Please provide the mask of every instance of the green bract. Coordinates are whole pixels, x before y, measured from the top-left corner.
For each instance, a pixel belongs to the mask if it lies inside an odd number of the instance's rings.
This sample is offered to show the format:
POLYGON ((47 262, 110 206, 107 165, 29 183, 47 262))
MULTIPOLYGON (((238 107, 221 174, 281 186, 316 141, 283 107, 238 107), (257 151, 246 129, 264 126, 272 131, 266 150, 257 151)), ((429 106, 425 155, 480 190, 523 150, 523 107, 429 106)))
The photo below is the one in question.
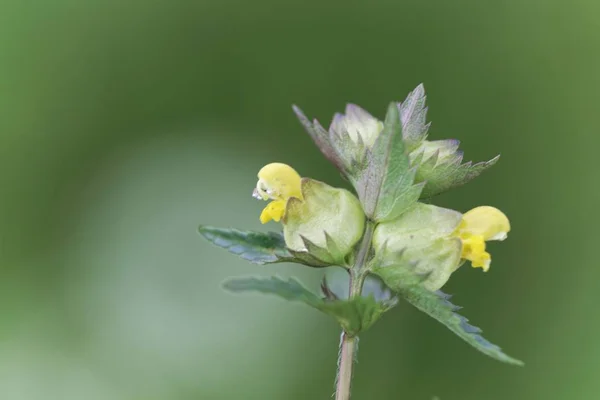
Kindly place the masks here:
MULTIPOLYGON (((380 220, 393 218, 404 205, 409 203, 414 197, 427 198, 464 184, 475 178, 498 161, 498 156, 488 161, 474 164, 470 161, 462 164, 463 154, 458 148, 460 142, 454 139, 434 141, 426 141, 430 124, 426 120, 427 109, 425 92, 423 85, 419 85, 402 103, 391 103, 385 123, 388 134, 385 139, 379 139, 384 125, 369 113, 356 105, 348 105, 345 116, 337 113, 328 131, 315 119, 312 123, 298 107, 294 106, 294 110, 302 124, 321 151, 354 185, 368 215, 380 220), (379 196, 379 191, 373 187, 381 188, 387 169, 390 164, 396 169, 402 168, 404 175, 400 176, 391 175, 390 178, 402 179, 402 183, 397 181, 391 187, 399 191, 394 198, 405 197, 399 200, 391 217, 387 214, 391 206, 383 207, 376 216, 373 197, 379 196), (408 181, 417 187, 410 189, 408 181), (390 107, 396 108, 395 113, 390 107)), ((391 190, 388 184, 385 190, 391 190)))
POLYGON ((460 142, 456 140, 441 140, 439 141, 425 141, 410 154, 411 165, 418 169, 414 181, 426 183, 420 196, 423 198, 431 197, 455 187, 460 186, 471 180, 496 163, 499 159, 499 155, 489 161, 473 164, 469 162, 462 164, 463 154, 458 149, 460 142))

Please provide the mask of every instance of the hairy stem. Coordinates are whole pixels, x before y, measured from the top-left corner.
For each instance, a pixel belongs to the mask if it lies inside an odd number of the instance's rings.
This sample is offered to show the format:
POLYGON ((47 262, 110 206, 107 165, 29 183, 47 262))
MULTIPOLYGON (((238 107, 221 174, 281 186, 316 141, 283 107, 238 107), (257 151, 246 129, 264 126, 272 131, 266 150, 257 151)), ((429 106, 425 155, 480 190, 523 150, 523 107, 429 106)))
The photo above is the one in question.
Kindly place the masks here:
MULTIPOLYGON (((356 357, 355 354, 359 338, 342 331, 338 364, 338 373, 336 383, 336 393, 335 400, 349 400, 351 386, 353 365, 356 357)), ((368 220, 366 229, 361 243, 359 248, 354 266, 350 269, 349 298, 360 296, 366 275, 364 268, 370 251, 374 227, 374 223, 368 220)))
POLYGON ((350 399, 350 394, 353 364, 355 353, 357 337, 351 337, 346 332, 342 332, 338 366, 338 373, 336 385, 336 391, 335 400, 346 400, 350 399))

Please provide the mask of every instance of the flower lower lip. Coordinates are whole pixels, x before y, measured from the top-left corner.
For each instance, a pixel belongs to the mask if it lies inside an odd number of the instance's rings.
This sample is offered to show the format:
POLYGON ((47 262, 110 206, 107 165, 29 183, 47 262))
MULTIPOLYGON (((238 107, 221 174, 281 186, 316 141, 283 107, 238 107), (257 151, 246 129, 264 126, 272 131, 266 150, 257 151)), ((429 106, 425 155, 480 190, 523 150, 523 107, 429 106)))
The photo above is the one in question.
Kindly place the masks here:
POLYGON ((256 188, 255 188, 252 194, 252 197, 259 200, 263 200, 262 196, 260 194, 256 188))
POLYGON ((507 233, 505 232, 499 232, 499 233, 489 238, 488 240, 495 240, 502 241, 506 239, 507 237, 507 233))

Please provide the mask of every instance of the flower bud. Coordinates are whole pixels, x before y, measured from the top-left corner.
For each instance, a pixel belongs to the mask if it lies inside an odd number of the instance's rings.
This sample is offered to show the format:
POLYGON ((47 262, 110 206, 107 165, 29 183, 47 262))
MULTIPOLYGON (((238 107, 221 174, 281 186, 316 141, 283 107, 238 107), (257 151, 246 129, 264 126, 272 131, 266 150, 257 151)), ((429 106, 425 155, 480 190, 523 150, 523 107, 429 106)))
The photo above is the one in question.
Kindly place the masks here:
POLYGON ((451 161, 451 157, 457 153, 460 143, 460 141, 452 139, 444 140, 429 141, 425 140, 413 151, 409 155, 412 164, 418 157, 423 162, 430 160, 432 156, 436 155, 435 161, 440 164, 451 161))
POLYGON ((344 114, 336 113, 327 131, 317 120, 311 122, 297 106, 292 107, 300 121, 317 146, 329 161, 333 163, 346 178, 351 178, 361 171, 359 166, 365 163, 368 150, 372 148, 383 129, 383 123, 359 106, 352 104, 347 104, 344 114))
POLYGON ((340 135, 346 133, 351 140, 356 143, 361 142, 367 147, 372 147, 377 137, 383 128, 383 123, 374 117, 365 110, 358 106, 353 104, 348 104, 345 110, 345 114, 335 114, 334 118, 329 129, 330 133, 340 135))
POLYGON ((415 177, 415 182, 423 182, 425 185, 421 194, 421 198, 428 198, 458 186, 465 184, 479 175, 497 162, 500 156, 498 156, 488 161, 473 164, 471 161, 463 163, 463 152, 459 150, 460 141, 456 140, 451 139, 445 140, 429 141, 425 140, 415 149, 409 155, 411 165, 418 170, 415 177))

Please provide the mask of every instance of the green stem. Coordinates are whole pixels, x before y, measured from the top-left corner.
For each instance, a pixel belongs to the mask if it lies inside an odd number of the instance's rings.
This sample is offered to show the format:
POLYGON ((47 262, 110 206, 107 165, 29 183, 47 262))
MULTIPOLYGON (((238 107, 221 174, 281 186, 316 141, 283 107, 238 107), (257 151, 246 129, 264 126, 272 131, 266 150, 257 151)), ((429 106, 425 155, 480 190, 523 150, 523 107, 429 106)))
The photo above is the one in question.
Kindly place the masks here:
POLYGON ((353 361, 354 361, 357 337, 351 337, 346 332, 342 332, 338 365, 338 373, 336 385, 336 391, 335 400, 350 400, 350 394, 352 375, 353 361))
MULTIPOLYGON (((353 367, 358 340, 358 336, 353 336, 344 331, 341 338, 338 365, 338 373, 336 383, 336 393, 335 400, 350 400, 350 393, 353 367)), ((350 269, 349 298, 353 298, 361 295, 363 285, 367 274, 364 270, 371 246, 372 238, 375 224, 368 220, 361 244, 359 248, 354 266, 350 269)))

